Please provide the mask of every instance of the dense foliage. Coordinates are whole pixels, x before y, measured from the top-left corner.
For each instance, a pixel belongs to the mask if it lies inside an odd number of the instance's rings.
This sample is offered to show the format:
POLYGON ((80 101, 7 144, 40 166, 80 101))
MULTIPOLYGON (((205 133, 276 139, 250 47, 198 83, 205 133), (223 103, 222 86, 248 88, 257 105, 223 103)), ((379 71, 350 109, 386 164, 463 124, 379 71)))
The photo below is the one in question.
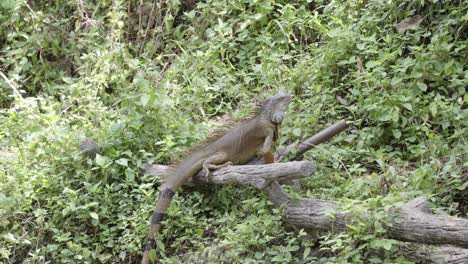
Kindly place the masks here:
POLYGON ((316 176, 303 181, 303 191, 289 190, 294 197, 313 197, 340 201, 343 209, 356 215, 356 225, 346 234, 322 234, 317 244, 303 232, 284 225, 279 210, 273 208, 264 196, 248 188, 223 188, 183 191, 176 196, 158 243, 157 255, 166 263, 193 262, 249 262, 254 263, 315 261, 319 256, 310 253, 319 248, 327 251, 322 261, 363 263, 390 261, 405 262, 405 257, 398 254, 398 242, 388 238, 382 226, 389 221, 386 213, 392 207, 420 195, 427 196, 438 211, 465 217, 468 210, 466 140, 468 71, 466 67, 468 1, 294 0, 227 0, 113 1, 64 0, 46 1, 2 0, 0 6, 0 91, 0 261, 12 263, 53 261, 61 263, 130 262, 138 260, 148 226, 148 220, 157 195, 158 178, 138 174, 143 162, 167 164, 184 150, 201 140, 227 116, 236 119, 250 112, 255 102, 282 88, 295 96, 279 142, 284 145, 312 134, 343 118, 353 125, 347 132, 309 152, 306 157, 318 164, 316 176), (93 137, 100 145, 100 154, 93 161, 82 158, 78 146, 85 137, 93 137), (408 30, 398 31, 395 25, 405 18, 421 15, 421 23, 408 30), (359 221, 364 214, 373 221, 359 221))

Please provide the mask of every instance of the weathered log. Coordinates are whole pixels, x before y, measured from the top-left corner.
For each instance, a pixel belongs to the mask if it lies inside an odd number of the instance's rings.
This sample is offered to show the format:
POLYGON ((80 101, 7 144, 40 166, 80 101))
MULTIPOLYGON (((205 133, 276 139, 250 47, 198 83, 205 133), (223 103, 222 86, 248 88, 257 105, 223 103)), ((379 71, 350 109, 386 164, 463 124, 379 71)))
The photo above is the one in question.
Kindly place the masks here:
POLYGON ((154 164, 142 164, 141 169, 141 173, 143 174, 155 176, 159 176, 160 178, 160 183, 165 182, 166 178, 173 172, 174 172, 174 168, 170 166, 154 164))
MULTIPOLYGON (((402 241, 439 245, 448 244, 459 246, 464 248, 468 248, 468 219, 457 218, 448 216, 439 216, 431 214, 427 202, 424 198, 420 197, 413 200, 404 205, 400 208, 393 210, 394 219, 391 224, 385 227, 388 230, 390 237, 402 241)), ((297 205, 287 204, 283 212, 285 220, 289 223, 293 225, 310 229, 325 231, 343 231, 347 230, 347 225, 352 224, 352 217, 346 213, 338 210, 336 202, 311 199, 301 199, 297 205), (334 218, 328 216, 329 212, 333 212, 334 218)))
POLYGON ((447 216, 443 216, 433 215, 425 198, 419 197, 402 206, 398 213, 398 220, 401 223, 394 223, 389 231, 391 236, 403 241, 423 243, 426 244, 450 244, 468 248, 468 219, 458 218, 447 216))
MULTIPOLYGON (((207 178, 202 170, 191 179, 192 184, 200 185, 213 184, 230 184, 234 183, 251 185, 260 189, 263 189, 269 181, 288 180, 309 177, 315 172, 315 165, 310 161, 293 161, 293 162, 258 165, 229 166, 213 171, 211 171, 207 178)), ((161 165, 146 165, 142 168, 146 174, 153 175, 159 175, 162 183, 173 172, 173 168, 161 165)))
POLYGON ((427 245, 411 243, 402 243, 400 246, 400 252, 409 259, 419 263, 434 264, 463 264, 468 263, 468 249, 446 245, 437 246, 431 245, 427 245))
POLYGON ((311 161, 294 161, 296 162, 277 163, 258 165, 230 166, 214 171, 207 177, 201 172, 194 176, 193 179, 194 183, 198 183, 231 184, 244 184, 251 185, 260 189, 263 189, 268 183, 272 181, 289 180, 303 178, 311 176, 315 171, 315 167, 311 161))

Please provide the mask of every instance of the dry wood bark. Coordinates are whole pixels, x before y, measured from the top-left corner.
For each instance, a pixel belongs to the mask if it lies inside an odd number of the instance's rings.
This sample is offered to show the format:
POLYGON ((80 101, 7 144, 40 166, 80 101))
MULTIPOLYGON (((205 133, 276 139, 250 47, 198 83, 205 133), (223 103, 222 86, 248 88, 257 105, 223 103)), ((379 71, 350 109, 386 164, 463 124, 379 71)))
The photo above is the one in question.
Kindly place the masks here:
POLYGON ((463 264, 468 263, 468 249, 446 245, 437 246, 420 244, 412 243, 403 243, 400 247, 400 252, 410 260, 412 260, 418 263, 433 264, 463 264))
MULTIPOLYGON (((409 202, 400 208, 397 208, 391 213, 394 217, 390 225, 386 226, 390 237, 402 241, 439 245, 448 244, 468 248, 468 219, 457 218, 448 216, 439 216, 431 214, 426 200, 422 196, 409 202)), ((301 199, 297 205, 288 204, 285 208, 284 213, 284 217, 288 223, 309 229, 325 231, 343 231, 347 230, 347 225, 352 223, 352 217, 348 214, 337 209, 337 203, 332 201, 327 201, 312 199, 301 199), (327 212, 334 212, 334 219, 328 216, 327 212)))
MULTIPOLYGON (((191 183, 196 185, 217 184, 238 184, 251 185, 262 190, 269 182, 273 181, 297 179, 311 176, 315 171, 315 165, 310 161, 293 161, 293 162, 256 165, 230 166, 213 171, 207 176, 201 171, 191 179, 191 183)), ((173 168, 168 166, 158 165, 144 165, 144 172, 147 174, 160 176, 160 181, 164 182, 167 177, 173 172, 173 168)))

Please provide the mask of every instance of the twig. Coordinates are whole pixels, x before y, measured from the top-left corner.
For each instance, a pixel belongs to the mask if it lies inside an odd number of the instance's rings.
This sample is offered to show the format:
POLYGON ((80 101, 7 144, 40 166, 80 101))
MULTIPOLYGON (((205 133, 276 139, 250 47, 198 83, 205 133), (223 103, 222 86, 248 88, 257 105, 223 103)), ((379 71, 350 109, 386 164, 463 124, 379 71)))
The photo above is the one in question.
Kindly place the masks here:
POLYGON ((297 148, 296 159, 296 160, 300 160, 301 159, 303 154, 312 148, 330 139, 341 132, 348 128, 350 126, 343 120, 342 120, 326 128, 308 139, 302 143, 299 144, 297 148))
POLYGON ((137 39, 137 43, 140 42, 140 36, 142 36, 142 14, 143 0, 140 0, 140 2, 138 8, 138 30, 137 39))
POLYGON ((13 81, 9 80, 7 76, 2 72, 0 70, 0 75, 10 87, 13 91, 13 95, 17 98, 23 99, 22 95, 20 93, 17 89, 16 86, 13 81))
POLYGON ((359 56, 356 56, 356 60, 357 66, 360 72, 361 76, 363 76, 365 82, 367 87, 369 88, 369 84, 367 80, 366 78, 365 80, 366 73, 363 66, 362 62, 359 56))
POLYGON ((38 16, 36 14, 29 4, 30 3, 26 3, 26 6, 30 12, 33 18, 35 18, 38 16))
POLYGON ((96 23, 96 21, 90 18, 89 15, 84 6, 83 0, 77 0, 77 7, 82 21, 85 26, 89 26, 97 24, 96 23))
POLYGON ((152 8, 151 6, 151 10, 149 14, 150 17, 149 17, 146 28, 143 34, 144 39, 143 41, 145 40, 148 34, 149 30, 155 19, 153 18, 156 16, 153 16, 154 9, 156 5, 156 3, 153 3, 152 8))

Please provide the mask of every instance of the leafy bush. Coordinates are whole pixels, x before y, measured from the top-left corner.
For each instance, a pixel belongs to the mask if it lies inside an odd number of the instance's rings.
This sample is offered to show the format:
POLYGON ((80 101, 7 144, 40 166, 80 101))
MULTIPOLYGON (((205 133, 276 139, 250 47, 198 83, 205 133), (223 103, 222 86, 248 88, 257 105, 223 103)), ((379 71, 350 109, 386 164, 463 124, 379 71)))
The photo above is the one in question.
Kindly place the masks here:
POLYGON ((7 262, 132 262, 139 258, 153 204, 157 196, 158 179, 139 174, 141 163, 168 163, 190 146, 202 140, 226 115, 236 119, 251 111, 256 101, 282 88, 295 96, 282 131, 281 145, 313 134, 340 119, 348 120, 353 126, 347 132, 307 153, 306 158, 314 159, 319 169, 314 177, 303 181, 305 187, 301 192, 289 191, 293 197, 311 197, 341 201, 342 209, 356 215, 356 225, 346 234, 323 234, 317 244, 302 231, 292 230, 281 222, 281 213, 254 190, 234 188, 181 192, 176 196, 158 243, 157 252, 165 263, 192 262, 310 262, 319 259, 325 262, 379 263, 387 260, 404 263, 405 259, 395 257, 398 250, 397 242, 388 238, 382 226, 388 223, 388 209, 419 195, 428 196, 438 210, 461 216, 467 213, 466 140, 467 71, 465 66, 468 4, 464 1, 288 1, 249 0, 167 1, 157 6, 151 1, 14 1, 0 2, 0 70, 9 80, 0 79, 0 221, 0 258, 7 262), (95 160, 86 160, 78 151, 79 141, 90 136, 98 142, 101 150, 95 160), (415 15, 422 16, 421 25, 399 34, 395 24, 415 15), (22 93, 23 99, 15 97, 8 81, 13 82, 22 93), (316 247, 326 251, 326 255, 312 254, 316 247), (371 221, 359 220, 365 214, 371 221))

